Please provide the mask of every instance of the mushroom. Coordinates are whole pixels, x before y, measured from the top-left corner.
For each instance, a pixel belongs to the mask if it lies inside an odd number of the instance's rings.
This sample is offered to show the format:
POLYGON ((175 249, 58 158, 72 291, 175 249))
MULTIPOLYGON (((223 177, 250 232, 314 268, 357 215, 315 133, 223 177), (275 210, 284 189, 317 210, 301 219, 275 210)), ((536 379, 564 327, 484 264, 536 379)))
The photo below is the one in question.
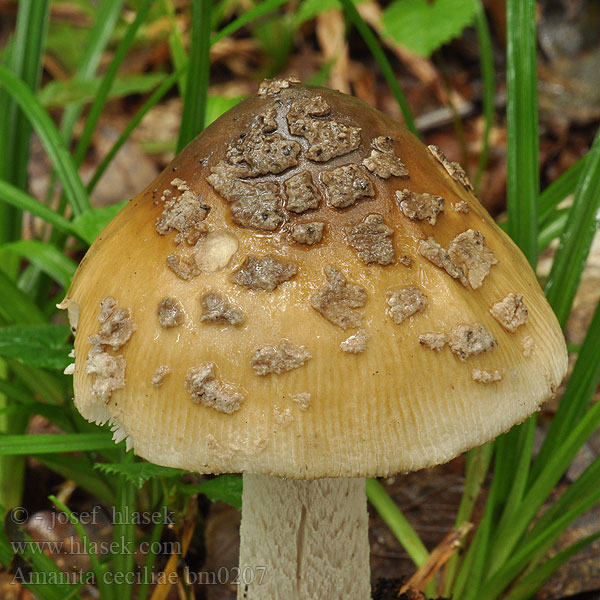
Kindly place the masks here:
POLYGON ((566 346, 558 324, 526 259, 477 201, 460 166, 447 160, 438 148, 426 147, 403 127, 354 97, 292 81, 263 84, 259 94, 234 107, 188 145, 162 174, 124 208, 97 239, 79 268, 62 306, 78 317, 74 377, 75 405, 87 420, 113 424, 117 440, 125 438, 135 453, 155 463, 205 473, 244 473, 240 568, 267 567, 264 575, 239 585, 239 599, 336 598, 359 600, 370 598, 368 528, 364 479, 415 470, 442 463, 501 434, 533 413, 554 391, 567 371, 566 346), (292 233, 302 224, 324 224, 315 243, 300 243, 292 233), (166 299, 180 311, 170 327, 162 327, 155 315, 166 299), (342 350, 353 335, 369 341, 358 352, 342 350), (510 318, 508 298, 519 298, 519 320, 510 318), (156 385, 156 370, 170 374, 156 385))

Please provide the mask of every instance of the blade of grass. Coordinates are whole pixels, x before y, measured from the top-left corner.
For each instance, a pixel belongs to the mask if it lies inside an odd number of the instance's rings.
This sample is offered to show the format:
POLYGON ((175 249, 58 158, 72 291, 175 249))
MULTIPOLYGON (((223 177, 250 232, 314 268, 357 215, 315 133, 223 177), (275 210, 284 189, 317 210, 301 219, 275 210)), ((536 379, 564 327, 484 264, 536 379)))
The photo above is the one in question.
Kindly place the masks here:
POLYGON ((0 268, 0 298, 2 298, 2 302, 0 302, 0 319, 7 323, 44 323, 46 320, 37 305, 32 302, 29 297, 19 290, 0 268))
POLYGON ((540 228, 538 238, 538 248, 540 253, 546 248, 547 248, 554 239, 561 237, 565 229, 568 220, 568 216, 570 212, 570 208, 566 208, 564 209, 555 210, 540 228))
MULTIPOLYGON (((158 522, 154 525, 151 536, 149 546, 150 549, 157 547, 163 531, 165 523, 163 517, 163 510, 158 511, 158 522)), ((150 588, 150 577, 145 577, 137 590, 137 600, 147 600, 148 595, 150 588)), ((147 553, 145 563, 143 569, 145 573, 153 573, 157 557, 157 553, 151 550, 147 553)))
POLYGON ((80 487, 108 506, 114 505, 116 501, 116 496, 114 490, 107 482, 105 477, 93 471, 93 463, 85 455, 76 458, 59 454, 50 454, 31 455, 37 460, 66 479, 73 481, 80 487))
POLYGON ((0 246, 0 257, 6 253, 13 253, 20 257, 25 259, 36 266, 65 288, 68 287, 77 267, 76 263, 66 256, 59 250, 55 247, 36 240, 20 240, 15 242, 10 243, 0 246))
POLYGON ((88 193, 91 194, 104 173, 118 152, 128 139, 133 131, 139 124, 147 113, 154 107, 179 80, 187 67, 177 71, 164 80, 146 101, 127 125, 98 166, 87 186, 88 193))
POLYGON ((74 163, 79 167, 82 163, 88 150, 102 111, 108 98, 110 91, 119 69, 128 51, 135 39, 138 29, 146 19, 151 5, 151 0, 143 0, 138 9, 134 20, 127 28, 125 34, 116 48, 114 55, 104 75, 100 86, 88 113, 83 132, 79 139, 74 152, 74 163))
MULTIPOLYGON (((36 2, 21 2, 18 7, 16 29, 7 66, 33 93, 38 87, 41 73, 42 57, 44 50, 48 26, 49 0, 40 0, 36 2)), ((2 133, 3 140, 0 144, 0 176, 8 180, 22 190, 27 188, 29 152, 31 129, 29 122, 14 100, 7 97, 4 91, 0 91, 4 98, 0 105, 2 112, 0 119, 5 120, 2 133)), ((21 228, 21 217, 18 211, 8 210, 4 214, 0 213, 3 229, 8 228, 4 240, 19 239, 21 228)))
POLYGON ((600 303, 598 303, 565 392, 562 398, 556 414, 552 421, 532 468, 531 473, 530 484, 538 478, 548 461, 562 445, 574 426, 584 416, 600 380, 600 357, 597 352, 600 347, 600 303))
POLYGON ((90 208, 89 200, 80 178, 61 137, 55 125, 26 84, 18 78, 4 66, 0 66, 0 83, 19 105, 29 120, 40 139, 63 185, 65 193, 75 213, 79 214, 90 208))
MULTIPOLYGON (((187 60, 179 70, 169 76, 155 91, 139 110, 116 141, 98 167, 88 186, 88 192, 92 191, 116 154, 149 110, 159 102, 172 87, 187 71, 189 64, 187 60)), ((271 13, 288 0, 266 0, 240 16, 213 36, 210 42, 211 46, 215 44, 220 40, 234 33, 247 24, 264 15, 271 13)))
MULTIPOLYGON (((10 369, 13 374, 18 380, 23 387, 27 389, 46 403, 62 407, 65 407, 65 398, 72 395, 72 389, 71 382, 61 374, 54 373, 43 369, 23 364, 16 360, 9 360, 10 369)), ((80 417, 81 421, 87 422, 80 417)))
POLYGON ((528 542, 519 545, 509 556, 498 571, 494 572, 485 585, 486 598, 493 600, 499 597, 502 593, 518 575, 529 560, 534 557, 540 548, 549 548, 558 537, 574 520, 600 500, 600 489, 596 489, 594 493, 582 501, 575 507, 562 514, 550 524, 535 538, 528 542))
POLYGON ((66 431, 72 430, 72 425, 64 411, 61 407, 51 405, 37 401, 22 388, 12 383, 0 379, 0 392, 11 401, 10 408, 14 409, 18 412, 27 413, 28 415, 37 414, 44 416, 50 421, 66 431))
POLYGON ((261 17, 269 14, 273 12, 279 7, 289 0, 265 0, 249 10, 245 11, 233 21, 215 34, 212 38, 211 45, 215 44, 222 39, 231 35, 246 25, 261 17))
POLYGON ((527 487, 528 477, 530 469, 535 430, 537 419, 531 418, 524 423, 514 428, 497 440, 496 445, 504 450, 502 460, 499 452, 494 467, 494 478, 498 477, 502 484, 507 484, 508 493, 503 502, 502 512, 499 520, 495 526, 500 529, 509 525, 513 520, 520 509, 521 503, 527 487))
POLYGON ((562 326, 566 324, 593 239, 600 223, 600 130, 587 157, 584 170, 578 182, 574 198, 565 229, 560 241, 545 288, 546 295, 562 326))
POLYGON ((7 568, 11 566, 12 584, 20 584, 28 588, 37 600, 66 600, 66 598, 81 598, 77 593, 80 586, 70 584, 69 579, 58 567, 54 561, 44 553, 43 549, 29 536, 18 520, 8 512, 4 518, 4 528, 0 530, 0 551, 3 562, 7 568), (11 557, 6 556, 8 549, 11 557))
POLYGON ((480 182, 488 161, 490 134, 494 119, 495 111, 495 81, 494 62, 492 44, 489 28, 484 8, 481 0, 477 0, 474 24, 478 40, 481 72, 483 85, 483 107, 484 129, 482 135, 482 149, 478 161, 477 170, 474 179, 474 186, 476 190, 479 188, 480 182))
POLYGON ((587 159, 587 155, 579 160, 564 173, 553 182, 540 194, 538 202, 538 215, 540 222, 546 221, 562 200, 574 193, 579 179, 585 167, 585 163, 587 159))
MULTIPOLYGON (((167 16, 169 23, 168 42, 172 61, 176 71, 181 71, 187 62, 181 31, 179 29, 175 17, 175 8, 172 0, 162 0, 162 9, 167 16)), ((179 91, 179 97, 185 98, 186 81, 186 77, 181 77, 177 80, 179 91)))
MULTIPOLYGON (((117 496, 115 506, 115 519, 113 537, 116 548, 135 548, 135 521, 130 517, 136 513, 136 491, 134 485, 125 478, 121 477, 117 481, 117 496)), ((135 552, 124 552, 118 550, 112 554, 113 571, 124 575, 124 581, 120 583, 115 582, 115 589, 119 600, 131 600, 133 591, 133 584, 127 583, 129 574, 133 572, 135 564, 135 552)), ((121 450, 121 463, 133 463, 133 454, 121 450)))
POLYGON ((23 211, 27 211, 66 233, 70 233, 70 222, 66 219, 18 188, 4 180, 0 179, 0 201, 18 208, 23 211))
POLYGON ((417 131, 412 113, 407 101, 399 85, 395 74, 384 52, 375 35, 361 16, 351 0, 340 0, 344 10, 348 18, 354 25, 365 42, 378 65, 402 113, 407 128, 416 135, 419 135, 417 131))
POLYGON ((375 479, 366 479, 366 485, 367 495, 368 499, 406 551, 417 567, 422 566, 429 559, 429 554, 418 535, 410 524, 406 519, 396 504, 387 493, 379 481, 375 479))
POLYGON ((101 564, 99 559, 95 552, 94 547, 90 542, 88 535, 76 516, 68 507, 54 496, 51 495, 47 497, 56 507, 67 515, 75 530, 83 542, 84 548, 89 558, 93 572, 95 576, 96 585, 101 598, 104 600, 110 600, 114 597, 112 588, 108 585, 104 575, 108 569, 108 564, 101 564))
POLYGON ((537 200, 539 188, 538 153, 538 108, 537 85, 536 4, 530 0, 507 0, 507 66, 506 70, 507 82, 507 193, 508 233, 519 246, 533 267, 537 264, 537 200))
POLYGON ((598 533, 588 536, 576 542, 554 556, 539 567, 521 579, 503 596, 503 600, 528 600, 534 597, 536 592, 548 581, 553 574, 573 556, 582 549, 600 538, 600 531, 598 533))
POLYGON ((553 522, 561 515, 585 498, 591 493, 593 493, 600 480, 600 458, 596 458, 577 479, 576 481, 571 484, 542 516, 538 519, 532 529, 528 531, 525 539, 528 540, 536 538, 553 522))
MULTIPOLYGON (((489 469, 494 447, 493 443, 489 443, 469 451, 466 456, 466 471, 464 488, 455 523, 457 529, 464 524, 471 521, 473 510, 482 486, 489 469)), ((455 553, 448 562, 443 572, 443 585, 444 595, 449 596, 462 560, 460 553, 455 553)))
POLYGON ((480 581, 482 577, 487 555, 494 510, 496 500, 497 480, 493 479, 490 489, 483 516, 477 527, 474 537, 470 544, 453 586, 451 597, 456 598, 478 598, 480 581))
MULTIPOLYGON (((88 39, 75 74, 75 79, 85 81, 94 76, 107 45, 120 15, 124 0, 101 0, 98 5, 93 26, 89 33, 88 39)), ((82 110, 83 102, 73 102, 66 106, 61 120, 60 131, 66 143, 71 140, 73 128, 82 110)))
POLYGON ((83 451, 95 451, 105 449, 112 449, 115 445, 110 434, 106 433, 98 433, 94 434, 44 434, 10 435, 0 436, 0 455, 7 455, 34 454, 83 451))
POLYGON ((494 538, 494 544, 488 567, 490 573, 494 573, 504 566, 514 552, 520 540, 540 508, 568 467, 574 457, 583 444, 600 425, 600 402, 592 407, 570 433, 554 454, 550 456, 537 478, 529 488, 520 505, 520 509, 511 523, 496 531, 494 538))
POLYGON ((182 116, 177 145, 177 153, 204 129, 206 110, 206 102, 210 73, 210 42, 211 20, 211 8, 212 2, 205 0, 192 0, 192 20, 191 43, 189 60, 190 66, 187 71, 185 88, 187 93, 184 98, 182 116))

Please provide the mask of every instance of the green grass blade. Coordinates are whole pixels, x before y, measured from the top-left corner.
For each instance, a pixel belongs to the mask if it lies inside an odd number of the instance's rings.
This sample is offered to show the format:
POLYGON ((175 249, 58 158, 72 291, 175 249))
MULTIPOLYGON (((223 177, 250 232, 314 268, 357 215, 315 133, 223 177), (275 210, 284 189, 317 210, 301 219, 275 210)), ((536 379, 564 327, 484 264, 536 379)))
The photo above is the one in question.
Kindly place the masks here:
POLYGON ((47 320, 36 304, 15 285, 0 268, 0 297, 2 300, 0 303, 0 322, 9 323, 43 323, 47 320))
MULTIPOLYGON (((87 80, 94 76, 120 15, 124 0, 101 0, 97 7, 95 20, 80 60, 75 76, 76 80, 87 80)), ((61 120, 60 131, 67 142, 71 140, 73 128, 82 110, 83 102, 74 102, 66 106, 61 120)))
MULTIPOLYGON (((493 442, 470 450, 466 456, 466 468, 464 488, 457 514, 455 525, 456 529, 471 520, 473 511, 484 481, 489 469, 494 448, 493 442)), ((461 553, 455 553, 449 560, 444 570, 443 577, 444 594, 449 596, 462 560, 461 553)))
POLYGON ((57 508, 68 516, 70 522, 81 539, 90 561, 92 570, 95 576, 96 585, 101 598, 104 600, 110 600, 114 597, 112 590, 104 576, 108 569, 108 565, 101 563, 85 530, 74 513, 63 503, 51 494, 48 498, 57 508))
MULTIPOLYGON (((494 529, 502 529, 510 526, 520 511, 522 501, 527 489, 528 478, 530 469, 534 437, 537 419, 531 416, 525 423, 515 427, 496 441, 497 451, 494 467, 494 481, 498 480, 499 489, 506 490, 506 495, 499 498, 498 508, 501 512, 495 517, 494 529)), ((490 553, 494 554, 496 542, 496 535, 492 534, 490 545, 490 553)))
POLYGON ((404 516, 394 501, 392 500, 383 487, 376 479, 366 479, 366 485, 367 495, 368 499, 406 551, 417 567, 421 566, 429 559, 429 554, 416 532, 404 516))
POLYGON ((73 231, 83 240, 91 245, 98 235, 128 202, 127 200, 100 208, 93 209, 74 218, 72 224, 73 231))
POLYGON ((5 253, 13 253, 22 258, 27 260, 32 264, 36 266, 64 288, 68 287, 78 265, 66 256, 54 246, 35 240, 20 240, 15 242, 10 243, 0 246, 0 257, 5 253))
POLYGON ((600 381, 600 356, 598 352, 600 345, 600 303, 598 303, 565 392, 562 398, 556 414, 552 421, 531 471, 531 483, 539 476, 550 458, 558 451, 573 428, 585 414, 591 400, 600 381))
POLYGON ((74 154, 74 161, 77 166, 81 165, 90 145, 92 137, 119 69, 128 51, 135 39, 138 29, 146 19, 151 5, 151 0, 143 0, 132 23, 128 26, 125 34, 116 49, 114 55, 106 72, 87 116, 83 132, 76 146, 74 154))
POLYGON ((106 433, 94 433, 90 434, 45 434, 11 435, 0 436, 0 455, 42 454, 64 452, 87 451, 96 451, 106 449, 113 449, 115 445, 110 434, 106 433))
POLYGON ((526 539, 533 539, 540 535, 545 529, 561 515, 585 498, 591 493, 593 493, 600 480, 600 458, 596 458, 577 479, 576 481, 571 484, 542 516, 538 519, 532 529, 527 532, 526 539))
POLYGON ((349 19, 354 25, 367 45, 370 51, 378 65, 402 113, 406 125, 408 129, 418 136, 418 132, 416 128, 412 113, 407 101, 399 85, 395 74, 384 52, 375 35, 361 16, 354 5, 351 0, 340 0, 344 10, 349 19))
POLYGON ((598 533, 585 537, 554 556, 539 567, 521 579, 503 596, 503 600, 530 600, 552 575, 574 555, 582 549, 600 538, 600 531, 598 533))
POLYGON ((4 180, 0 179, 0 201, 18 208, 21 210, 29 212, 39 218, 59 229, 65 233, 71 233, 71 227, 70 221, 61 216, 18 188, 4 180))
POLYGON ((596 136, 594 143, 586 159, 585 168, 578 182, 573 203, 566 226, 560 241, 545 288, 546 295, 562 326, 566 324, 593 239, 600 223, 600 130, 596 136))
POLYGON ((565 229, 570 211, 570 208, 555 210, 539 229, 538 242, 539 253, 546 249, 554 239, 561 237, 565 229))
MULTIPOLYGON (((49 9, 50 0, 39 0, 19 3, 16 28, 9 65, 12 71, 31 91, 35 91, 39 83, 43 55, 48 25, 49 9)), ((26 189, 27 179, 27 166, 29 159, 29 145, 31 130, 30 126, 25 116, 13 101, 6 116, 9 129, 6 142, 9 146, 4 148, 6 154, 3 158, 6 162, 1 172, 19 188, 26 189)))
POLYGON ((6 67, 0 65, 0 83, 4 88, 19 105, 29 120, 40 139, 63 185, 65 193, 75 213, 78 214, 90 208, 89 201, 84 187, 61 137, 55 125, 26 84, 19 79, 6 67))
MULTIPOLYGON (((175 16, 175 8, 172 0, 162 0, 162 8, 168 19, 169 23, 168 42, 172 61, 176 71, 181 71, 187 63, 187 57, 185 51, 181 32, 178 28, 175 16)), ((177 81, 179 90, 179 94, 181 98, 185 98, 186 81, 186 77, 180 77, 177 81)))
POLYGON ((538 206, 538 217, 540 222, 545 222, 552 214, 561 201, 575 192, 578 181, 585 167, 587 154, 571 167, 544 190, 539 197, 538 206))
POLYGON ((263 16, 268 15, 287 2, 289 0, 264 0, 249 10, 243 12, 240 16, 216 33, 212 38, 211 45, 213 45, 222 39, 231 35, 246 25, 263 16))
MULTIPOLYGON (((136 491, 134 485, 124 478, 117 478, 117 497, 115 505, 115 519, 113 537, 116 548, 127 547, 135 548, 135 523, 133 519, 126 517, 136 513, 136 491)), ((117 551, 112 556, 112 566, 114 573, 123 573, 127 577, 129 573, 133 573, 135 564, 135 554, 117 551)), ((115 582, 115 590, 118 600, 131 600, 133 591, 133 585, 126 582, 120 583, 115 582)), ((125 464, 133 462, 133 454, 121 451, 121 462, 125 464)))
POLYGON ((474 537, 469 546, 454 583, 452 591, 451 597, 465 600, 468 598, 478 598, 479 584, 483 574, 492 523, 493 513, 493 506, 495 502, 495 493, 496 487, 492 481, 492 484, 483 516, 477 527, 474 537))
POLYGON ((147 113, 154 107, 179 80, 187 68, 187 64, 184 69, 179 70, 167 77, 145 102, 127 125, 113 145, 98 166, 87 186, 88 193, 91 193, 114 158, 121 148, 129 138, 134 130, 139 124, 147 113))
POLYGON ((550 456, 539 475, 531 485, 524 497, 519 511, 511 523, 502 529, 498 528, 495 534, 493 553, 488 566, 490 573, 494 573, 500 569, 513 554, 521 538, 550 493, 565 471, 576 454, 583 444, 600 425, 600 402, 592 407, 574 428, 554 454, 550 456))
POLYGON ((477 170, 474 179, 474 186, 477 191, 488 161, 490 134, 494 120, 495 112, 495 80, 494 61, 492 43, 486 15, 481 0, 476 0, 475 26, 479 47, 480 64, 483 86, 483 107, 484 129, 482 136, 482 149, 478 161, 477 170))
MULTIPOLYGON (((163 511, 158 511, 158 522, 154 525, 149 543, 149 548, 156 548, 160 540, 165 524, 163 517, 163 511)), ((150 577, 145 577, 137 589, 137 600, 147 600, 148 594, 150 590, 150 577)), ((143 568, 143 572, 148 573, 153 573, 157 557, 157 553, 149 551, 146 556, 146 560, 143 568)))
POLYGON ((507 0, 507 168, 507 191, 508 233, 519 246, 532 266, 536 266, 538 245, 537 232, 537 201, 539 189, 538 142, 537 52, 536 43, 536 4, 530 0, 507 0))
POLYGON ((186 84, 185 83, 186 94, 184 98, 182 116, 177 146, 177 152, 187 145, 195 136, 203 130, 205 122, 207 94, 210 74, 210 55, 211 7, 212 2, 207 0, 192 0, 192 21, 191 44, 189 60, 190 66, 187 71, 186 84))
POLYGON ((28 588, 37 600, 65 600, 69 598, 81 599, 77 592, 80 586, 70 584, 69 579, 58 567, 54 561, 38 546, 24 530, 18 519, 18 513, 16 519, 9 513, 4 516, 4 528, 0 532, 0 554, 6 567, 11 567, 12 583, 20 584, 28 588), (6 555, 6 549, 10 549, 11 555, 9 559, 6 555))
POLYGON ((519 545, 506 559, 497 571, 490 571, 492 575, 485 585, 486 598, 493 600, 499 597, 502 593, 518 575, 526 564, 532 559, 541 548, 549 548, 566 528, 577 518, 600 500, 600 489, 596 489, 595 493, 591 494, 572 509, 562 514, 545 528, 539 535, 530 541, 519 545))

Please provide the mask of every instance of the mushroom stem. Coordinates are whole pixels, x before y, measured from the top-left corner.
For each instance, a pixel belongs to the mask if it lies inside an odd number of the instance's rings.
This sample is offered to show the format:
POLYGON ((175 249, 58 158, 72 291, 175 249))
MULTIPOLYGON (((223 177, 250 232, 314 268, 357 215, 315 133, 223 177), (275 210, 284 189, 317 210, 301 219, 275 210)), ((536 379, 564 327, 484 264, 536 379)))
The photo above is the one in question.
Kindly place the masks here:
POLYGON ((243 505, 241 527, 238 600, 311 600, 316 598, 366 600, 370 599, 370 578, 367 505, 364 478, 326 478, 309 481, 284 479, 256 474, 243 473, 243 505))

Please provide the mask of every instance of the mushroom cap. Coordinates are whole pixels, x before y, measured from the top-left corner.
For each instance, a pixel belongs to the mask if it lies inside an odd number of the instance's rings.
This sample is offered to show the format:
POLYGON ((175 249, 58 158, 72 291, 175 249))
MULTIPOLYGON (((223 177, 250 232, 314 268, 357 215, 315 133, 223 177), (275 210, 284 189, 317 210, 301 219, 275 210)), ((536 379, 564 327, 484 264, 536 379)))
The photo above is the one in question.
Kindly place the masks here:
POLYGON ((63 304, 76 330, 74 384, 76 408, 90 421, 113 423, 116 439, 127 438, 135 453, 155 463, 206 473, 251 472, 291 478, 383 476, 439 464, 492 439, 528 417, 554 392, 567 371, 567 354, 562 332, 525 257, 479 203, 459 167, 423 144, 404 127, 358 99, 326 89, 275 80, 222 116, 186 147, 160 175, 113 219, 85 255, 63 304))

